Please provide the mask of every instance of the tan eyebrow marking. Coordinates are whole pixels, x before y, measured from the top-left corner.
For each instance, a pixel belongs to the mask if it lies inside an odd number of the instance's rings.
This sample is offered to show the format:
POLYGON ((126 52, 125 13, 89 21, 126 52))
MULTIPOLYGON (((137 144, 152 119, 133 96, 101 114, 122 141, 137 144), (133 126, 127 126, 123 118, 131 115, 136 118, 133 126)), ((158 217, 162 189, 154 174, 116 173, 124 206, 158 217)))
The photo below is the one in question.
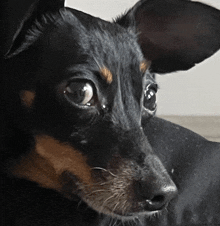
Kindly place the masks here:
POLYGON ((113 76, 111 72, 108 68, 104 67, 100 68, 100 73, 102 77, 106 80, 108 84, 111 84, 113 80, 113 76))
POLYGON ((24 90, 20 92, 20 96, 22 103, 26 106, 30 108, 33 104, 35 97, 35 93, 34 91, 24 90))
POLYGON ((44 135, 36 136, 36 145, 34 150, 29 154, 25 157, 23 157, 19 163, 15 165, 12 170, 12 174, 20 178, 25 178, 30 180, 36 182, 43 187, 47 188, 51 188, 57 190, 62 190, 62 177, 63 173, 67 172, 71 173, 78 178, 81 183, 89 185, 92 185, 93 183, 90 166, 87 164, 86 157, 81 154, 78 150, 68 144, 62 143, 54 138, 50 136, 44 135))
POLYGON ((151 64, 151 61, 150 61, 145 60, 141 62, 140 65, 140 71, 143 73, 145 73, 149 68, 151 64))

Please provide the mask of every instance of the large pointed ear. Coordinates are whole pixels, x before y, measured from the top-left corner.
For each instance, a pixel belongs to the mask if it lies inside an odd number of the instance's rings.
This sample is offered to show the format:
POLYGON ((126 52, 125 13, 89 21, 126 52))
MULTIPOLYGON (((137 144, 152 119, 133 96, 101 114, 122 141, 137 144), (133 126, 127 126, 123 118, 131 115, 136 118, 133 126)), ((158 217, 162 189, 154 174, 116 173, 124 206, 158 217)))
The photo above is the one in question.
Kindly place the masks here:
POLYGON ((64 0, 9 0, 5 1, 6 0, 0 2, 0 14, 1 12, 0 23, 1 32, 0 35, 1 39, 0 50, 0 57, 7 55, 8 58, 14 54, 21 44, 26 32, 30 27, 34 20, 38 18, 41 15, 48 12, 53 12, 58 10, 64 6, 64 0))
POLYGON ((123 16, 117 19, 116 22, 125 27, 135 26, 136 30, 138 34, 139 42, 146 59, 151 60, 152 64, 151 68, 153 72, 160 73, 165 73, 180 70, 186 70, 214 54, 220 47, 220 11, 216 9, 201 3, 188 1, 189 0, 141 0, 123 16))

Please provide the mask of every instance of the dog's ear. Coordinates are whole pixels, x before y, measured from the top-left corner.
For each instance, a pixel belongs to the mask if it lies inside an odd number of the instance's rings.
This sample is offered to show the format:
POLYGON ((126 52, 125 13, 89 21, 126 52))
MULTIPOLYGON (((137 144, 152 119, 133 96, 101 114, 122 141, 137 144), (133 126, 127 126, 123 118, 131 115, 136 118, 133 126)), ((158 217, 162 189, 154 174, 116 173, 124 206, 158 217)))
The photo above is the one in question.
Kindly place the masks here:
POLYGON ((124 15, 117 19, 116 22, 125 27, 135 26, 138 35, 139 43, 142 49, 144 55, 147 59, 152 61, 151 71, 158 73, 165 73, 180 70, 186 70, 214 54, 220 47, 220 11, 216 9, 201 3, 188 1, 189 0, 141 0, 124 15))
MULTIPOLYGON (((64 7, 64 0, 8 0, 6 1, 1 1, 1 10, 0 8, 1 15, 0 24, 1 32, 0 36, 1 36, 0 52, 1 56, 0 57, 6 56, 8 58, 15 55, 19 52, 18 50, 24 40, 26 32, 34 21, 43 14, 56 11, 63 7, 64 7)), ((22 48, 19 50, 22 51, 22 48)))

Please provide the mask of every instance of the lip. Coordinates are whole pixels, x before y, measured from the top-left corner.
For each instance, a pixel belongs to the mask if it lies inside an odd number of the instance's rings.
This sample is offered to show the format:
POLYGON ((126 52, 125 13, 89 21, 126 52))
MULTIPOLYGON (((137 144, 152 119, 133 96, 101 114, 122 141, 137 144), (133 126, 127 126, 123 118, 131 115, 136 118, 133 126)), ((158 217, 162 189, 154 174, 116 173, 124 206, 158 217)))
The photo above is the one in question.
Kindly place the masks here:
POLYGON ((154 217, 159 216, 168 205, 168 203, 165 204, 159 209, 151 211, 144 210, 143 205, 144 207, 144 202, 142 202, 138 203, 142 206, 141 210, 140 210, 136 212, 126 212, 122 214, 118 213, 112 213, 112 216, 116 217, 116 218, 124 221, 137 220, 150 218, 154 217))
POLYGON ((164 210, 168 205, 168 203, 166 203, 159 208, 155 209, 157 210, 152 209, 152 210, 148 207, 147 209, 147 201, 140 201, 142 202, 138 202, 139 209, 142 214, 142 209, 143 211, 143 213, 148 213, 160 211, 164 210))
POLYGON ((113 213, 112 216, 115 217, 120 220, 125 221, 135 220, 139 220, 139 218, 149 218, 154 217, 160 215, 160 213, 163 211, 161 210, 158 210, 154 211, 146 211, 134 213, 127 213, 123 215, 121 215, 113 213))

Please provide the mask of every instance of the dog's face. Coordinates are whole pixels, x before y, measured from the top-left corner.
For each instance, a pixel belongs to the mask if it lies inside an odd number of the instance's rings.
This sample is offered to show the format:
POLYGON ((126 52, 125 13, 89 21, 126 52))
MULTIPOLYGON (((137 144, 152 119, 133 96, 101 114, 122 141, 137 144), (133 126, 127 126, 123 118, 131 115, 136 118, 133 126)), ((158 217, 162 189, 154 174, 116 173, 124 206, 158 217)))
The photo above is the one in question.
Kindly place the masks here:
POLYGON ((148 71, 150 63, 145 60, 138 45, 135 34, 115 24, 110 23, 87 16, 85 21, 83 18, 84 14, 68 9, 63 9, 55 15, 55 23, 49 18, 44 18, 47 29, 38 40, 32 51, 32 47, 25 53, 20 53, 20 59, 25 58, 24 65, 20 65, 25 75, 33 74, 26 81, 27 87, 18 90, 21 107, 19 122, 23 114, 22 125, 32 131, 35 141, 35 148, 16 165, 13 172, 18 176, 27 178, 36 182, 42 186, 58 190, 69 196, 78 195, 93 208, 100 212, 113 215, 128 216, 141 212, 152 212, 161 210, 176 193, 176 188, 159 159, 154 155, 141 126, 143 116, 150 117, 156 110, 155 96, 158 87, 148 71), (39 66, 33 71, 29 66, 34 61, 39 66), (87 19, 91 20, 90 24, 86 24, 87 19), (32 88, 28 85, 32 83, 32 88))
MULTIPOLYGON (((156 99, 157 85, 150 72, 173 70, 171 63, 166 65, 167 59, 162 62, 164 55, 158 59, 154 58, 160 53, 159 48, 155 50, 155 55, 150 52, 147 58, 146 44, 142 39, 147 33, 142 29, 142 37, 138 33, 142 26, 151 27, 144 17, 137 16, 138 26, 133 22, 136 11, 142 11, 144 5, 148 11, 147 1, 141 1, 126 15, 113 23, 106 22, 72 9, 63 8, 54 12, 43 12, 35 18, 26 19, 23 27, 17 35, 6 60, 5 69, 8 75, 5 91, 8 97, 7 106, 7 112, 13 116, 13 123, 21 129, 27 132, 34 140, 33 146, 29 152, 24 154, 10 169, 15 176, 33 181, 46 188, 50 188, 62 193, 70 199, 77 195, 92 208, 99 212, 119 217, 130 217, 141 214, 150 215, 163 209, 176 194, 177 189, 161 162, 154 153, 142 129, 142 119, 147 120, 156 112, 156 99)), ((183 68, 189 68, 194 62, 186 63, 183 68)), ((202 58, 207 57, 208 53, 204 51, 202 58)), ((176 57, 169 52, 171 59, 176 57)))

